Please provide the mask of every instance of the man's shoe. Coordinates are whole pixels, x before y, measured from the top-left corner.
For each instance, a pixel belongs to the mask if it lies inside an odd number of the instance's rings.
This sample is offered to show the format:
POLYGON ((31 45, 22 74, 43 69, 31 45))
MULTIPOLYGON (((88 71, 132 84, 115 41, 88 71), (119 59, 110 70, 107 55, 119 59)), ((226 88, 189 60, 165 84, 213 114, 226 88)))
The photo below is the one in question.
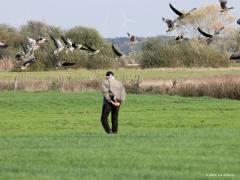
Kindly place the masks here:
POLYGON ((112 130, 110 130, 109 129, 108 134, 113 134, 112 130))

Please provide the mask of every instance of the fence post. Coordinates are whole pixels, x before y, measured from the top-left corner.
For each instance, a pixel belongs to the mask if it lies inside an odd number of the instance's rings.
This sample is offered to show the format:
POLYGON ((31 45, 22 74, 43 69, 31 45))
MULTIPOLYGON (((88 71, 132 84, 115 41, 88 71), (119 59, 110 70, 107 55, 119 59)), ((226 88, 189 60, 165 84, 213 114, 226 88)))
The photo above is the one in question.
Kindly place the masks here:
POLYGON ((18 73, 15 77, 14 88, 15 92, 18 88, 18 73))
POLYGON ((61 87, 61 91, 64 92, 64 77, 62 75, 60 82, 61 87))

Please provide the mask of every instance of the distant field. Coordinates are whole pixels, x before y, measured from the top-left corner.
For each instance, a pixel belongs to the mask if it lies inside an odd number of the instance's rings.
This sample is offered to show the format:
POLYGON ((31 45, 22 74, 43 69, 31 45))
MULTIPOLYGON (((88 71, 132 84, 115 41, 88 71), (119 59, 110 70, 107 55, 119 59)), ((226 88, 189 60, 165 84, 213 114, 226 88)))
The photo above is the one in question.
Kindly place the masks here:
POLYGON ((138 180, 145 179, 190 179, 213 179, 206 174, 231 175, 227 179, 239 179, 240 158, 240 130, 240 102, 231 100, 220 100, 209 98, 184 98, 175 96, 129 95, 126 102, 123 106, 120 115, 120 135, 112 136, 106 135, 101 128, 99 118, 101 110, 101 96, 99 92, 83 93, 63 93, 55 92, 35 93, 13 92, 1 92, 0 98, 0 178, 5 180, 12 179, 34 180, 57 179, 102 179, 106 180, 115 179, 134 179, 138 180))
MULTIPOLYGON (((163 78, 169 79, 176 78, 186 78, 203 77, 219 75, 240 74, 240 67, 235 67, 237 68, 231 67, 233 68, 220 68, 216 69, 210 68, 175 68, 171 69, 167 68, 159 69, 122 69, 114 70, 116 77, 122 80, 127 80, 135 78, 136 76, 140 76, 142 79, 163 78)), ((58 71, 40 72, 0 72, 0 80, 12 80, 18 75, 20 79, 41 79, 56 78, 63 77, 70 78, 84 79, 103 78, 107 70, 90 70, 80 69, 78 70, 62 70, 58 71)))

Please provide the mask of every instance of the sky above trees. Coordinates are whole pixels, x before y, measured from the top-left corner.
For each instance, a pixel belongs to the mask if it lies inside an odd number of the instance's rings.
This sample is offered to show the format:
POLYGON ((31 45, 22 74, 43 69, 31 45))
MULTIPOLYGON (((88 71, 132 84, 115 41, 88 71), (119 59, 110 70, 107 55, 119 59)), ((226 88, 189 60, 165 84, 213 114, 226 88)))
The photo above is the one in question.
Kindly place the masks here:
MULTIPOLYGON (((95 27, 104 37, 116 37, 125 36, 127 31, 133 32, 139 36, 148 36, 165 35, 166 25, 161 21, 161 17, 175 17, 174 13, 169 9, 168 3, 170 2, 177 8, 181 10, 187 9, 186 10, 210 4, 218 4, 218 0, 173 0, 169 1, 153 0, 87 0, 89 1, 81 0, 69 0, 65 1, 53 0, 23 0, 19 1, 13 0, 1 1, 0 12, 1 12, 0 21, 1 24, 8 24, 17 27, 19 27, 24 24, 29 20, 34 20, 43 21, 49 24, 58 26, 62 28, 67 29, 77 26, 95 27)), ((229 0, 228 5, 236 7, 232 13, 236 18, 240 17, 240 4, 239 0, 229 0)))

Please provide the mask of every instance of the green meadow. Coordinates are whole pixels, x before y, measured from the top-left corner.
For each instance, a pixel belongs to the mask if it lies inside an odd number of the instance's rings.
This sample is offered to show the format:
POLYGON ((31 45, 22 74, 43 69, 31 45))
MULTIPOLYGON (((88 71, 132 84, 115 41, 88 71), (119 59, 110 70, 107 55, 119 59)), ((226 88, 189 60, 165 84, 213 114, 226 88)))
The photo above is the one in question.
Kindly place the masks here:
POLYGON ((124 180, 129 179, 133 180, 150 179, 180 179, 184 180, 201 179, 216 179, 212 176, 223 176, 218 179, 240 179, 240 173, 240 144, 240 102, 232 100, 221 100, 209 98, 186 98, 174 96, 142 95, 128 95, 126 102, 122 105, 119 123, 119 135, 108 135, 104 133, 100 123, 100 118, 102 99, 100 92, 75 93, 43 92, 28 93, 22 92, 0 92, 0 179, 7 180, 21 179, 26 180, 55 180, 101 179, 105 180, 116 179, 124 180))

